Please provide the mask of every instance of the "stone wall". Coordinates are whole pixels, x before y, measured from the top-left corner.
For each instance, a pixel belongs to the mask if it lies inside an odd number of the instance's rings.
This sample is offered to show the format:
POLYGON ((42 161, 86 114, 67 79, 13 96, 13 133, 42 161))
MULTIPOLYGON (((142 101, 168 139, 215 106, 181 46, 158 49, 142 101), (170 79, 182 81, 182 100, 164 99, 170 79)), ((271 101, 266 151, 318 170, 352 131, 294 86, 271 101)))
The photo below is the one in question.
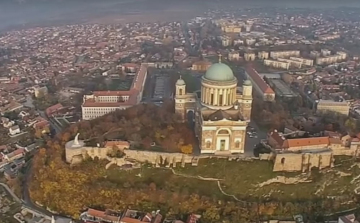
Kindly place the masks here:
POLYGON ((186 163, 192 163, 193 165, 197 165, 198 160, 197 156, 183 154, 181 153, 170 153, 150 151, 132 150, 124 150, 125 154, 125 158, 109 158, 107 155, 112 148, 108 147, 102 147, 104 148, 96 147, 83 147, 79 148, 66 148, 66 160, 68 163, 75 164, 79 163, 87 156, 92 158, 107 159, 113 163, 117 165, 122 165, 128 163, 123 160, 135 160, 139 162, 148 162, 155 165, 165 164, 174 166, 178 163, 182 163, 183 166, 186 163))
MULTIPOLYGON (((96 147, 81 147, 77 148, 66 148, 66 161, 71 164, 80 163, 87 156, 93 158, 97 157, 100 159, 106 159, 110 161, 109 165, 114 164, 120 166, 130 163, 133 160, 140 162, 147 162, 156 166, 165 165, 168 167, 174 167, 178 165, 185 166, 185 164, 190 164, 197 166, 199 159, 214 157, 219 157, 212 155, 202 155, 198 156, 179 153, 170 153, 150 151, 133 150, 125 149, 124 151, 126 155, 124 158, 111 158, 107 156, 108 152, 113 149, 109 147, 102 148, 96 147)), ((334 160, 333 155, 357 156, 359 153, 358 149, 355 150, 351 149, 337 149, 316 153, 300 153, 266 154, 260 154, 259 159, 262 160, 274 160, 274 164, 273 171, 303 171, 301 172, 310 171, 312 167, 317 167, 321 169, 334 166, 333 165, 334 160)), ((236 157, 239 159, 246 159, 244 158, 236 157)))
POLYGON ((356 150, 350 149, 341 149, 339 150, 333 150, 333 154, 336 155, 351 156, 357 156, 359 155, 359 151, 357 148, 356 150))
POLYGON ((301 171, 303 172, 310 171, 312 167, 318 167, 316 168, 323 169, 329 167, 333 167, 334 158, 333 157, 333 153, 331 152, 324 152, 320 153, 316 153, 312 154, 308 153, 304 154, 299 153, 299 154, 294 153, 278 154, 275 156, 273 171, 301 171))

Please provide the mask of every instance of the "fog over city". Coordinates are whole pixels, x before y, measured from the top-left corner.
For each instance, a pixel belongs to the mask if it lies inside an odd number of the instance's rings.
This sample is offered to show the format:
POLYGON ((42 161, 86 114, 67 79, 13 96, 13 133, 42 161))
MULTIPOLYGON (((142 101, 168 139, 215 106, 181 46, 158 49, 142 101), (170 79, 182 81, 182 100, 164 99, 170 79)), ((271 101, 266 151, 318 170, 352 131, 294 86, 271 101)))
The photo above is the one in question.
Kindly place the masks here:
MULTIPOLYGON (((185 13, 189 13, 193 15, 200 15, 205 11, 209 9, 228 8, 251 8, 255 7, 302 8, 326 8, 347 7, 351 8, 360 7, 360 2, 355 0, 338 1, 336 0, 319 0, 313 1, 307 0, 303 1, 293 0, 223 0, 219 1, 213 0, 209 1, 197 0, 188 0, 178 1, 172 0, 168 1, 162 0, 104 0, 100 1, 90 0, 4 0, 0 2, 0 31, 11 28, 19 28, 27 26, 48 25, 58 25, 62 24, 87 22, 91 19, 112 16, 120 17, 125 15, 134 14, 157 14, 170 11, 172 16, 180 15, 185 13)), ((173 18, 174 21, 179 18, 173 18)), ((173 20, 169 17, 168 20, 173 20)))

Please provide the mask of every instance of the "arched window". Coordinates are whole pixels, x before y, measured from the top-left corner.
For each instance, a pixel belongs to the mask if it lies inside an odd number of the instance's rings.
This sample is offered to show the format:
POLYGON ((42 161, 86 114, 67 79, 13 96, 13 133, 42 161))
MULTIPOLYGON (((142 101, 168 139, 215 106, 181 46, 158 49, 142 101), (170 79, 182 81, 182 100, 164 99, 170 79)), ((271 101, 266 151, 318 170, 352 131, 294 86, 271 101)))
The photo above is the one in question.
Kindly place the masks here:
POLYGON ((179 95, 182 95, 183 93, 183 89, 179 89, 179 95))
POLYGON ((240 147, 240 141, 236 141, 235 143, 235 147, 238 148, 240 147))
POLYGON ((219 134, 228 135, 229 134, 228 130, 224 129, 221 130, 217 133, 219 134))
POLYGON ((210 149, 209 148, 211 147, 211 143, 212 142, 208 141, 206 143, 206 148, 210 149))
POLYGON ((281 164, 284 164, 285 162, 285 158, 281 158, 281 164))

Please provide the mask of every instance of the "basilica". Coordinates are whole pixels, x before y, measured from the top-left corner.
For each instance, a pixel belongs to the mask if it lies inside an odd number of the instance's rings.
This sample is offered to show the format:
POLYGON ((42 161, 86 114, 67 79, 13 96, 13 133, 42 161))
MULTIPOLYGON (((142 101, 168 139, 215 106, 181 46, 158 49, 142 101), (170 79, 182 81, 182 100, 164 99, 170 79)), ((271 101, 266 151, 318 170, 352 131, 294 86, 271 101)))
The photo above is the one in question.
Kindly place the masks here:
POLYGON ((220 61, 210 66, 201 80, 201 90, 193 93, 186 93, 186 84, 184 80, 180 78, 176 83, 175 102, 175 110, 181 117, 185 121, 189 113, 194 114, 193 117, 195 124, 195 133, 199 141, 200 153, 224 154, 244 153, 244 149, 246 134, 246 128, 250 120, 252 101, 252 85, 250 80, 245 80, 242 87, 237 87, 238 81, 230 67, 220 61))

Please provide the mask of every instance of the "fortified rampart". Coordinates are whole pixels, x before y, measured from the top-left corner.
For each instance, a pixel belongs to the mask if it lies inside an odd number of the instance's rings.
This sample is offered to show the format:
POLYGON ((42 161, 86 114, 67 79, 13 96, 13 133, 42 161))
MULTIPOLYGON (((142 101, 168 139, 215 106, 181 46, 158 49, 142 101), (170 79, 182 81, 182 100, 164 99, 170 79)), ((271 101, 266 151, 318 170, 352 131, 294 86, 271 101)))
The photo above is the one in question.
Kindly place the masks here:
MULTIPOLYGON (((124 158, 113 158, 108 156, 109 152, 113 150, 113 147, 108 146, 102 147, 87 147, 83 141, 79 140, 75 136, 75 140, 67 142, 65 147, 66 161, 71 164, 76 164, 82 162, 84 158, 89 157, 93 158, 106 159, 110 161, 106 167, 108 167, 113 164, 120 166, 127 164, 133 164, 134 161, 143 163, 147 162, 157 166, 164 165, 168 167, 174 167, 179 163, 183 168, 187 163, 197 167, 199 159, 215 157, 212 155, 190 155, 179 153, 171 153, 151 151, 134 150, 122 148, 125 154, 124 158)), ((358 149, 353 149, 337 148, 335 149, 325 148, 321 150, 313 150, 311 149, 300 152, 292 152, 265 154, 260 154, 259 160, 272 160, 274 163, 273 171, 300 171, 305 172, 310 171, 312 167, 316 167, 320 169, 328 168, 334 166, 334 155, 358 156, 358 149)), ((233 157, 238 159, 241 157, 233 157)))
POLYGON ((177 162, 183 165, 186 163, 191 163, 196 166, 198 161, 199 156, 188 155, 180 153, 170 153, 151 151, 134 150, 128 149, 124 149, 125 157, 121 158, 111 158, 107 155, 114 148, 110 147, 86 147, 82 141, 76 141, 76 139, 67 143, 65 147, 65 151, 66 161, 71 164, 76 164, 81 162, 84 158, 88 156, 92 158, 106 159, 115 164, 120 166, 127 163, 127 161, 135 160, 139 162, 147 162, 156 165, 164 164, 170 166, 170 165, 175 166, 177 162))

